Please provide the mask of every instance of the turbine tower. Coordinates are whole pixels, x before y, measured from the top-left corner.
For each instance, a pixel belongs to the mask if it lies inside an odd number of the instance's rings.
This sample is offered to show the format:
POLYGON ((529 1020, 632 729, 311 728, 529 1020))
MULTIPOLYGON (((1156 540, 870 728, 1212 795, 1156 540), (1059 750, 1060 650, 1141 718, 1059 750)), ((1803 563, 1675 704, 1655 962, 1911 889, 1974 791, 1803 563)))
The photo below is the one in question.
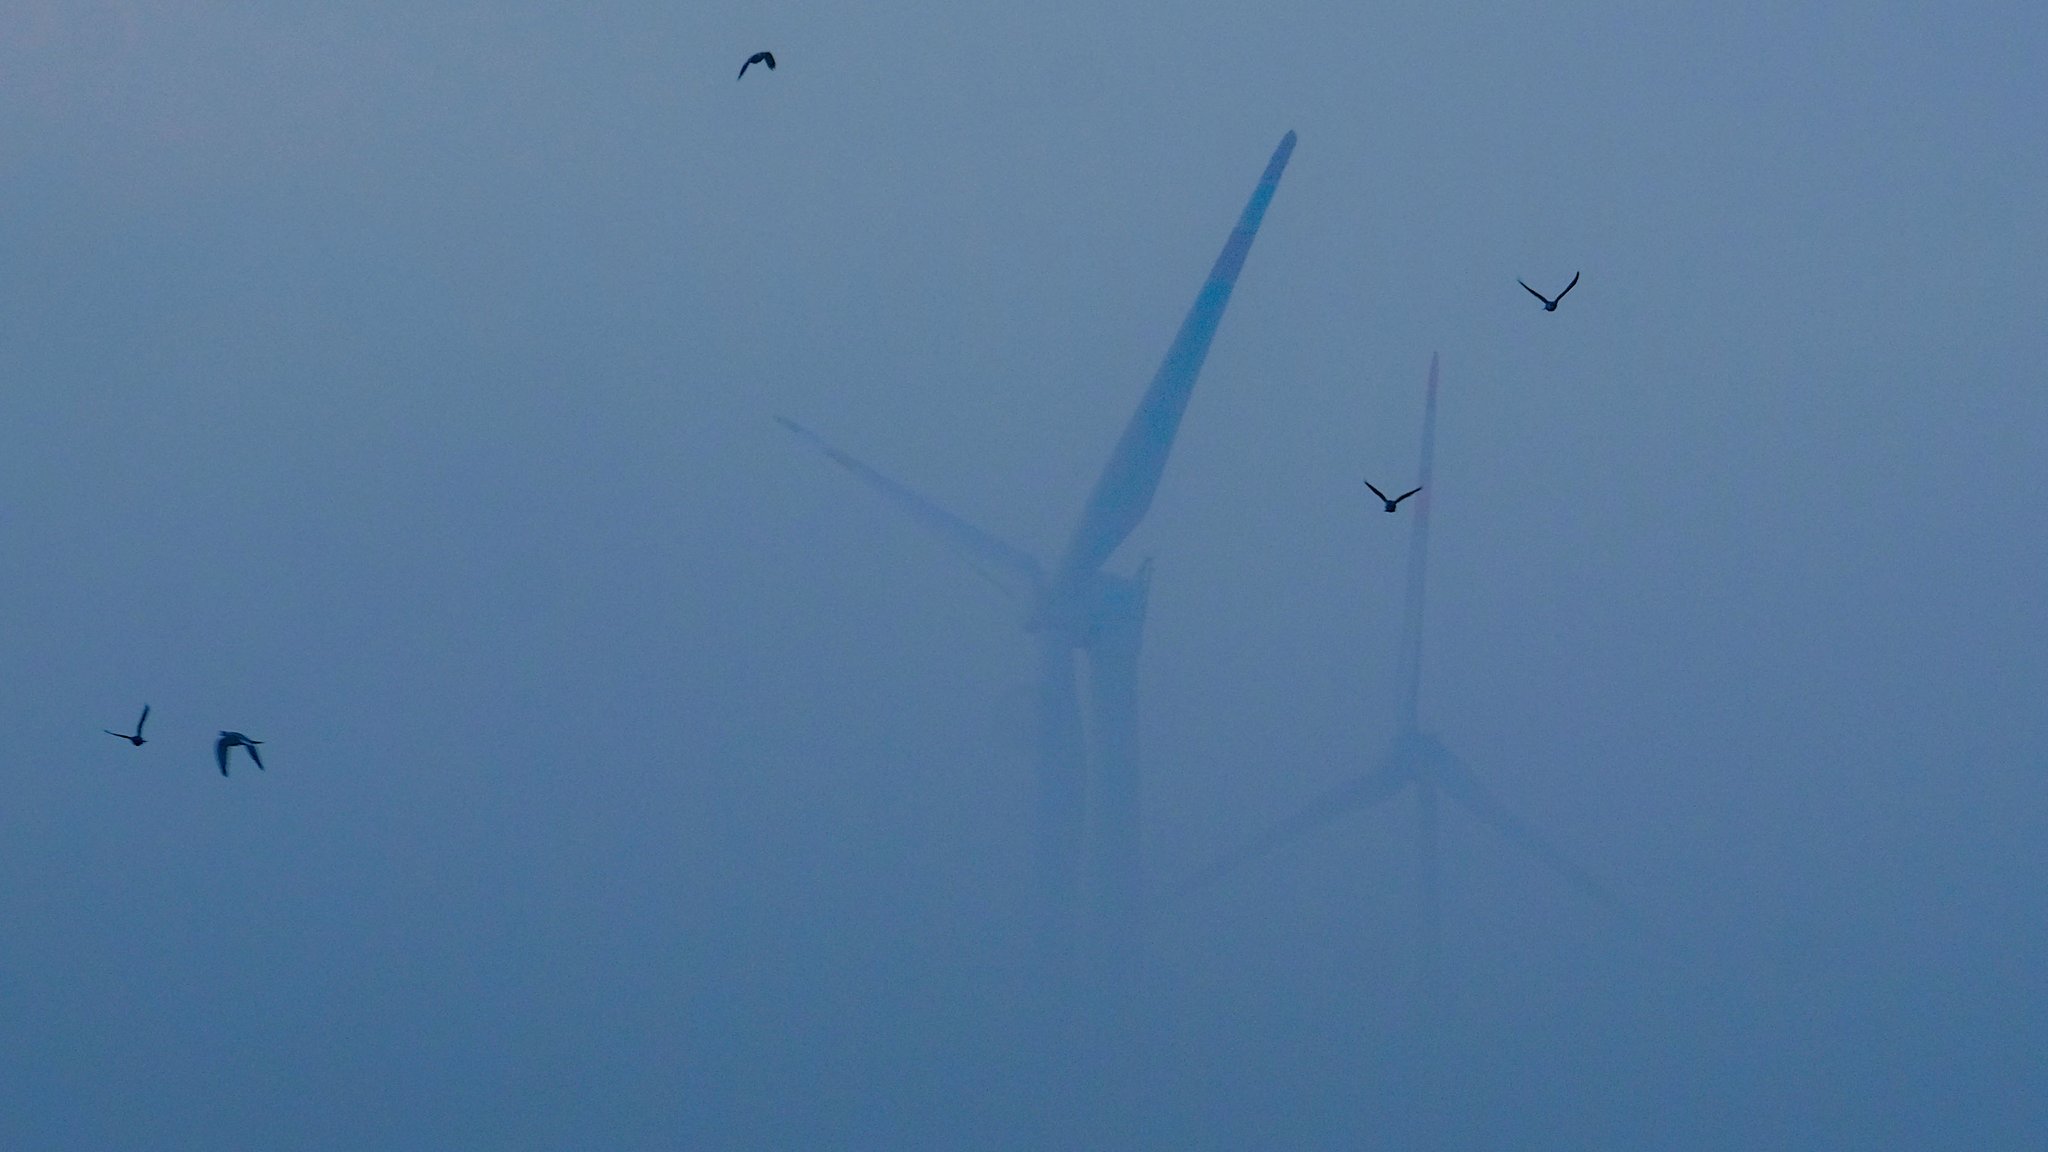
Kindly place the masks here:
POLYGON ((1417 484, 1422 487, 1411 523, 1403 619, 1397 667, 1401 693, 1397 732, 1387 753, 1373 769, 1321 795, 1249 843, 1209 864, 1179 887, 1183 896, 1208 888, 1244 866, 1351 813, 1383 803, 1413 787, 1417 802, 1420 974, 1427 1003, 1435 1001, 1439 979, 1441 907, 1439 847, 1439 799, 1445 796, 1505 839, 1527 851, 1572 888, 1625 921, 1635 923, 1634 912, 1588 871, 1575 863, 1532 826, 1507 809, 1437 735, 1421 728, 1419 709, 1429 516, 1433 500, 1432 475, 1439 363, 1433 353, 1429 373, 1417 484))
POLYGON ((1250 247, 1297 141, 1291 130, 1282 139, 1098 479, 1062 555, 1049 570, 1030 554, 999 539, 838 449, 796 422, 779 416, 778 421, 892 502, 1024 607, 1023 624, 1037 642, 1035 865, 1053 946, 1062 947, 1085 891, 1098 933, 1128 941, 1139 915, 1143 881, 1139 856, 1140 781, 1137 764, 1136 682, 1151 567, 1149 558, 1129 576, 1105 571, 1105 565, 1143 518, 1152 503, 1191 393, 1250 247), (1089 660, 1085 714, 1077 677, 1076 652, 1089 660))

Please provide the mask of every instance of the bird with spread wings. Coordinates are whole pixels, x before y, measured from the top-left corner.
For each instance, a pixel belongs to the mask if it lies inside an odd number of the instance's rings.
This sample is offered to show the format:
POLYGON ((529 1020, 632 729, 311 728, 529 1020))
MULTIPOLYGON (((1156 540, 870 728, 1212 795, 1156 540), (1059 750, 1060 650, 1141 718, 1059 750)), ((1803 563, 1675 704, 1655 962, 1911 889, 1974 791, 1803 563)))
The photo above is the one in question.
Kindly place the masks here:
POLYGON ((1545 312, 1554 312, 1557 308, 1558 304, 1571 289, 1578 283, 1580 274, 1576 271, 1571 281, 1555 298, 1546 297, 1541 293, 1534 289, 1518 278, 1518 283, 1539 300, 1543 303, 1545 312))

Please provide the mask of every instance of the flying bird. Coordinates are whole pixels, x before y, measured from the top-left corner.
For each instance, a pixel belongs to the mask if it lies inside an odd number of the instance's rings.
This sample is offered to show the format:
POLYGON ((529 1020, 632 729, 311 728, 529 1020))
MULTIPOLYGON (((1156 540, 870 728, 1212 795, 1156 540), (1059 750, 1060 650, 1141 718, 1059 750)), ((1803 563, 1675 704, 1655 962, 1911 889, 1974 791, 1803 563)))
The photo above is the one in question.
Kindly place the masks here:
POLYGON ((764 64, 770 71, 776 68, 775 56, 769 51, 760 51, 749 57, 743 64, 736 79, 743 78, 748 67, 758 63, 764 64))
POLYGON ((1529 286, 1518 278, 1518 283, 1543 303, 1545 312, 1554 312, 1558 304, 1579 280, 1580 273, 1576 272, 1569 285, 1554 298, 1546 297, 1529 286))
POLYGON ((142 732, 150 711, 149 705, 145 704, 136 725, 136 733, 130 735, 102 729, 108 734, 127 740, 133 745, 139 747, 146 742, 142 732))
POLYGON ((1397 497, 1389 498, 1368 480, 1365 485, 1383 502, 1385 512, 1390 513, 1396 512, 1398 504, 1423 490, 1420 486, 1397 497))
POLYGON ((221 731, 216 744, 216 757, 219 770, 224 777, 229 775, 227 763, 229 752, 233 748, 239 746, 247 749, 250 757, 261 771, 264 767, 256 748, 262 741, 254 740, 239 732, 221 731))

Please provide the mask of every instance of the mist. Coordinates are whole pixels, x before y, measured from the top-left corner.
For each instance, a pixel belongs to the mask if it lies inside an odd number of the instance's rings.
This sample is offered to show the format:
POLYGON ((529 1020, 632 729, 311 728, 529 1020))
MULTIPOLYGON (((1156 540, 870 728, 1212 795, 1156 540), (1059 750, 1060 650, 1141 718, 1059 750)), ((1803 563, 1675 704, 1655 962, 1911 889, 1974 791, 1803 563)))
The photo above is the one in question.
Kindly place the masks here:
POLYGON ((2048 1135, 2048 831, 2044 481, 2048 481, 2048 161, 2038 143, 2048 19, 2037 6, 1454 4, 1405 13, 1330 4, 939 6, 371 3, 284 12, 214 1, 14 0, 0 9, 0 755, 0 1144, 10 1149, 1127 1148, 2007 1148, 2048 1135), (1040 637, 1024 604, 773 418, 780 414, 1051 569, 1276 145, 1299 133, 1189 399, 1151 507, 1101 571, 1147 573, 1134 698, 1141 902, 1048 924, 1041 852, 1040 637), (1414 793, 1345 813, 1190 891, 1185 883, 1402 747, 1402 633, 1411 522, 1430 516, 1417 720, 1510 813, 1613 893, 1623 916, 1448 798, 1440 804, 1432 922, 1414 793), (1387 516, 1361 482, 1412 488, 1431 356, 1440 358, 1434 458, 1426 499, 1387 516), (213 763, 220 730, 261 738, 265 769, 213 763), (148 745, 108 738, 148 703, 148 745), (1515 283, 1551 292, 1584 275, 1554 314, 1515 283))

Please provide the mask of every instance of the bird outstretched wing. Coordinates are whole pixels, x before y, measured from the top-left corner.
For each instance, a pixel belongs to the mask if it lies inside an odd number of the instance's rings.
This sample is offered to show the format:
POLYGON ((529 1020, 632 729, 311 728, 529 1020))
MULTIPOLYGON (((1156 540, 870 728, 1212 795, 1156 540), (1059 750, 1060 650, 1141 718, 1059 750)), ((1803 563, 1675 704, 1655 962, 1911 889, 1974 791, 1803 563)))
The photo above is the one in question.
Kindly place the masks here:
POLYGON ((264 765, 257 750, 256 745, 252 742, 242 745, 246 748, 259 770, 264 770, 264 765))
POLYGON ((143 732, 144 726, 150 714, 150 706, 146 703, 138 719, 136 736, 140 737, 143 732))
POLYGON ((1580 272, 1575 271, 1574 277, 1564 290, 1559 293, 1557 300, 1561 301, 1564 297, 1579 281, 1580 272))
POLYGON ((230 745, 228 739, 224 736, 216 741, 216 756, 218 769, 224 777, 229 775, 227 764, 227 756, 230 745))
POLYGON ((1397 504, 1418 493, 1423 489, 1421 487, 1417 487, 1395 498, 1393 502, 1397 504))
POLYGON ((1388 498, 1382 492, 1368 480, 1364 483, 1374 495, 1384 501, 1388 498))
POLYGON ((1533 296, 1547 305, 1551 303, 1551 300, 1529 286, 1523 281, 1518 278, 1517 282, 1527 291, 1533 296))

